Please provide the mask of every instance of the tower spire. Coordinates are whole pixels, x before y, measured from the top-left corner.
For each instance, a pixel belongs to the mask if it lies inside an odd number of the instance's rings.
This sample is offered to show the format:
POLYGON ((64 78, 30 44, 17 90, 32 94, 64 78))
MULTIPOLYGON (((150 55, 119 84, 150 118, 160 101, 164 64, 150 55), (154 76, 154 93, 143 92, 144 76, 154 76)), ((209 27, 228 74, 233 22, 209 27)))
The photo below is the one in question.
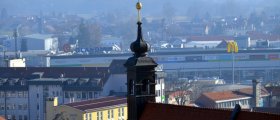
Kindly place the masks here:
POLYGON ((136 9, 138 10, 138 20, 137 24, 138 26, 137 33, 137 37, 136 41, 132 42, 134 43, 131 43, 130 47, 131 51, 135 52, 134 53, 134 56, 137 57, 141 57, 146 56, 146 52, 149 50, 149 46, 143 38, 142 31, 142 29, 141 24, 142 26, 141 19, 141 13, 142 5, 140 1, 139 3, 139 0, 138 1, 136 5, 136 9))
POLYGON ((134 54, 135 55, 127 59, 126 63, 124 65, 127 69, 127 90, 128 110, 128 120, 139 120, 144 110, 145 105, 149 102, 155 102, 155 68, 157 64, 152 58, 147 56, 146 53, 149 49, 149 45, 144 41, 142 33, 141 20, 140 11, 142 7, 142 4, 138 1, 136 5, 136 9, 138 10, 138 19, 137 26, 138 24, 137 34, 137 38, 130 46, 132 52, 133 50, 134 54))

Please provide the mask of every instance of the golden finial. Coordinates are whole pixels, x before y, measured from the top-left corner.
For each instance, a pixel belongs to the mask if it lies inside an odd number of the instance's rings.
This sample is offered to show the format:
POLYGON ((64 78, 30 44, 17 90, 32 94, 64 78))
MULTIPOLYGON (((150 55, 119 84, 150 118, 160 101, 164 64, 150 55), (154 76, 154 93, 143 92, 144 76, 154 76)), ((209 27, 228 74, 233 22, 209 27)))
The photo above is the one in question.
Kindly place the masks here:
POLYGON ((136 7, 138 11, 141 10, 142 6, 143 5, 139 2, 137 2, 136 7))
POLYGON ((140 1, 139 3, 139 0, 138 1, 136 5, 136 9, 138 10, 138 22, 142 21, 141 20, 140 10, 142 9, 142 5, 140 1))

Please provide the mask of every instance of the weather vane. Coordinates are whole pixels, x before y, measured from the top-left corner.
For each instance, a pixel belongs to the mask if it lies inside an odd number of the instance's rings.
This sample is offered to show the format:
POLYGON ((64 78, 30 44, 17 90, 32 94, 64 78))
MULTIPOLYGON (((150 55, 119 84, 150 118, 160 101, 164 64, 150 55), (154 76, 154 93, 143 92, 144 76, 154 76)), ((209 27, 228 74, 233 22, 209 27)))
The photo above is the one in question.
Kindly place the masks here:
POLYGON ((141 13, 140 12, 142 8, 142 5, 140 1, 138 0, 137 5, 136 3, 136 8, 138 11, 138 22, 141 22, 141 14, 140 16, 141 13))

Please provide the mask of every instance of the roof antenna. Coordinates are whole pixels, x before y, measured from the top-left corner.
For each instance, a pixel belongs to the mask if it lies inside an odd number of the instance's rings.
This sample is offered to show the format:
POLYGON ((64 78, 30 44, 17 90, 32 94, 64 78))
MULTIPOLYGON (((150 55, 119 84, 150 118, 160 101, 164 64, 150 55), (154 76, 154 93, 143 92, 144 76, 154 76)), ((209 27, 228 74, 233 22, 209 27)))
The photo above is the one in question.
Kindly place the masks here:
POLYGON ((141 12, 140 12, 142 8, 142 5, 139 0, 138 1, 138 3, 137 1, 136 7, 138 11, 138 22, 141 22, 141 12))
POLYGON ((17 51, 18 53, 17 46, 17 41, 18 33, 17 29, 14 29, 13 38, 14 36, 15 42, 15 56, 16 60, 18 58, 17 51))

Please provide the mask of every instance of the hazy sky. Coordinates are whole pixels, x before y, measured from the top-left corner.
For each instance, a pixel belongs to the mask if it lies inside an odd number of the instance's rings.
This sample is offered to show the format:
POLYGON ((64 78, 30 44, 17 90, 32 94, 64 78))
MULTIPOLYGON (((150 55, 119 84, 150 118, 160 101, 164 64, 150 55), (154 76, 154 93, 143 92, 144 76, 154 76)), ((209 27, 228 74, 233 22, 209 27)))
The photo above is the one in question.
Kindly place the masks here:
MULTIPOLYGON (((202 14, 206 12, 210 12, 212 14, 241 14, 248 13, 252 11, 257 11, 280 12, 280 0, 142 0, 144 7, 143 12, 147 15, 157 15, 163 11, 162 9, 164 5, 168 5, 173 8, 176 13, 181 15, 192 14, 202 14)), ((113 12, 117 10, 129 13, 131 12, 135 12, 135 4, 138 0, 0 0, 0 9, 6 8, 9 14, 39 14, 39 11, 43 11, 43 13, 57 12, 74 13, 104 13, 109 11, 113 12)))

